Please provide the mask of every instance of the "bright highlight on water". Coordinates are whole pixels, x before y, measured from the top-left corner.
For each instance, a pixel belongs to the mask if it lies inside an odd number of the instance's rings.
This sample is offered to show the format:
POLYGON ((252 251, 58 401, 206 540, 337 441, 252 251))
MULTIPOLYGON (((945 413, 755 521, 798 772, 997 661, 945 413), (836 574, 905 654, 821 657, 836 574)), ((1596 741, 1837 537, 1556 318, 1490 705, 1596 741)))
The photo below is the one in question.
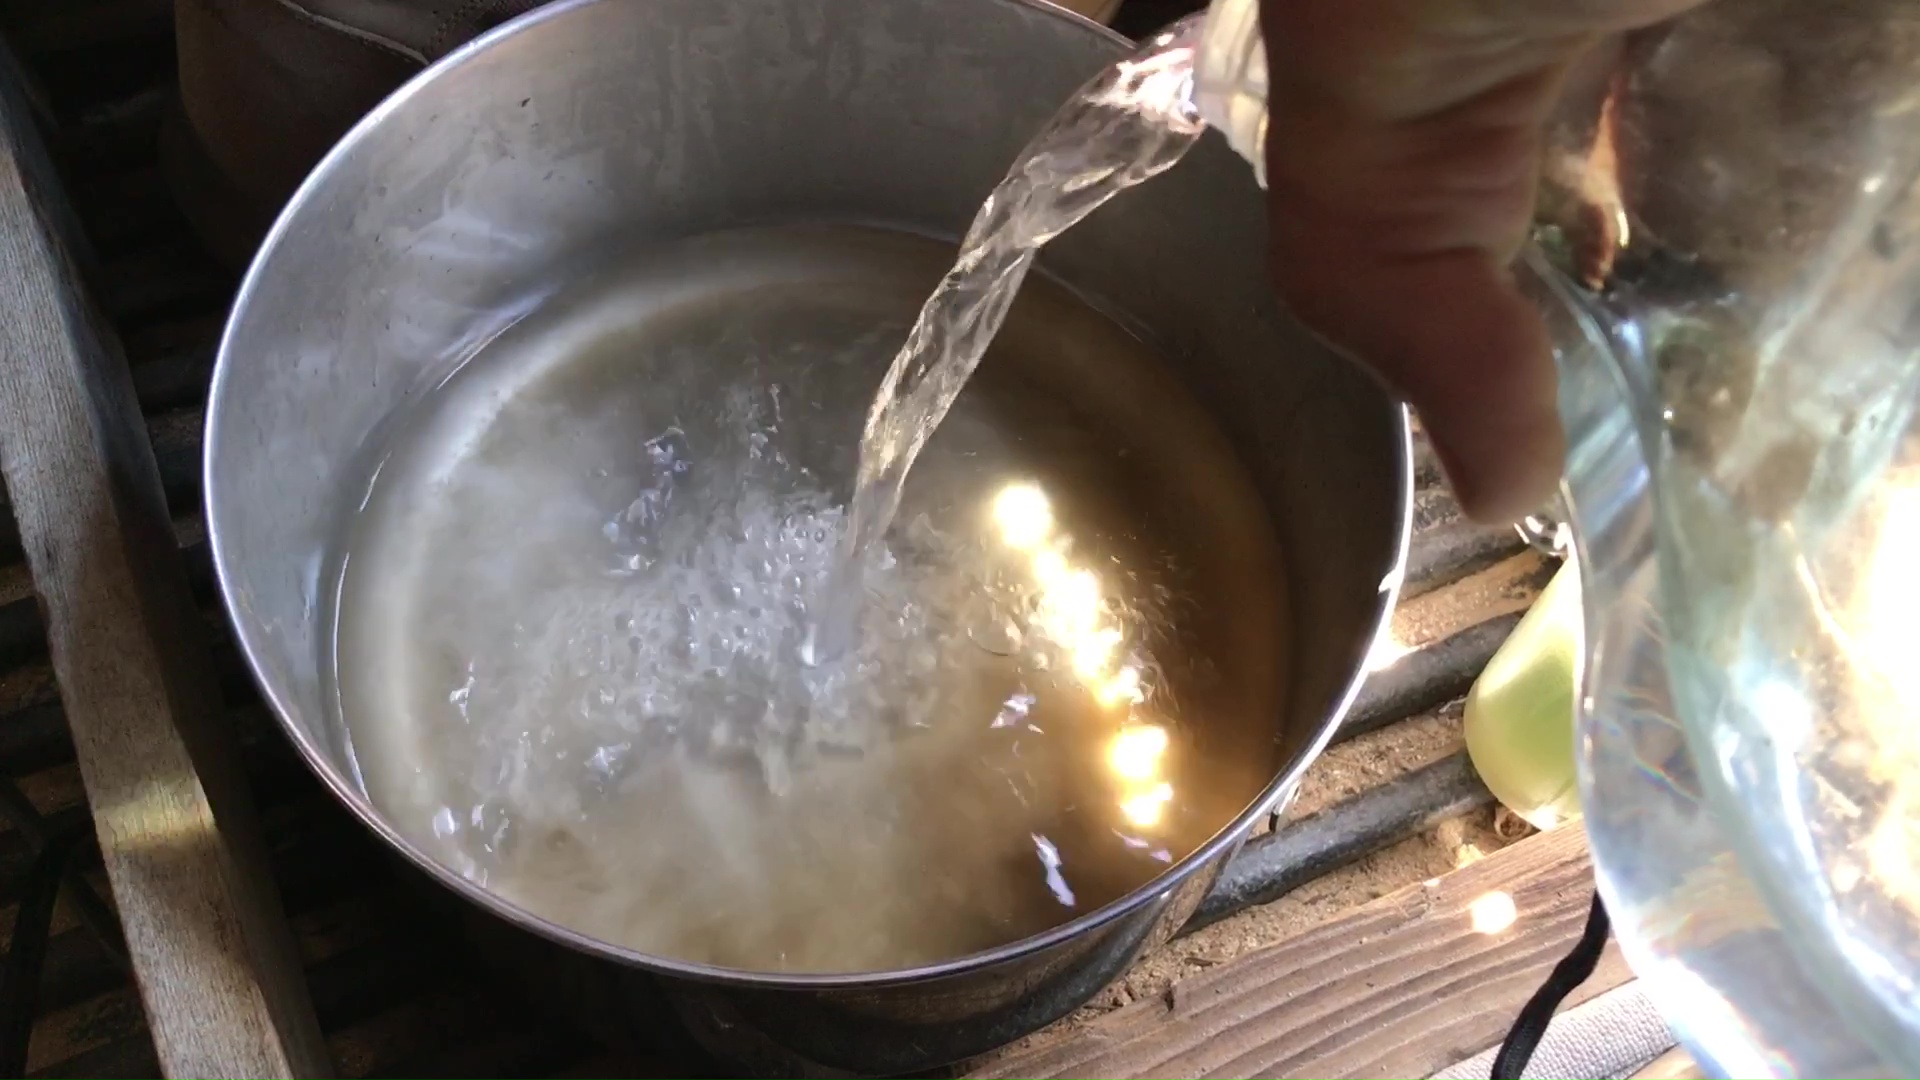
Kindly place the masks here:
POLYGON ((1055 535, 1051 503, 1037 486, 1017 482, 1002 489, 992 503, 992 516, 1004 545, 1031 558, 1031 574, 1040 587, 1031 623, 1033 629, 1064 648, 1075 676, 1089 687, 1100 707, 1125 714, 1124 725, 1112 740, 1107 759, 1121 782, 1121 807, 1129 822, 1146 829, 1156 825, 1173 796, 1172 787, 1161 778, 1161 760, 1170 743, 1165 729, 1139 720, 1133 713, 1147 701, 1139 664, 1119 659, 1126 635, 1118 621, 1107 618, 1099 578, 1090 570, 1070 567, 1071 540, 1055 535))

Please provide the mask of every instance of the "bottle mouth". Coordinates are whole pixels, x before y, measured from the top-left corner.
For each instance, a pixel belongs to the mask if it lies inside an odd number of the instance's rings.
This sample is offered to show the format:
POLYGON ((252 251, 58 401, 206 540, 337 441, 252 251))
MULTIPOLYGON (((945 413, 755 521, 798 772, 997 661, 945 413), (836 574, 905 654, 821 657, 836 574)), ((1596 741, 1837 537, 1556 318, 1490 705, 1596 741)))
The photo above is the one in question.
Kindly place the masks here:
POLYGON ((1214 0, 1203 13, 1185 22, 1197 21, 1192 96, 1194 108, 1207 125, 1220 133, 1234 151, 1252 166, 1256 181, 1264 188, 1267 182, 1265 156, 1267 132, 1268 67, 1256 0, 1214 0))

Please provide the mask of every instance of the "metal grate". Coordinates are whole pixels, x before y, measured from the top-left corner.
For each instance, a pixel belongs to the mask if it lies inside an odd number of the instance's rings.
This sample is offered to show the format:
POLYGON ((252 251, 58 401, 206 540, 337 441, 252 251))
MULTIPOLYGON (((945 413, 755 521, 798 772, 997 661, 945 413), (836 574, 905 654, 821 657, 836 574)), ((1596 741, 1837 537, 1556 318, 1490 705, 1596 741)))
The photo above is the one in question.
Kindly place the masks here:
MULTIPOLYGON (((158 128, 171 101, 172 48, 166 0, 93 0, 52 5, 0 0, 0 29, 21 49, 47 111, 47 137, 93 252, 95 293, 121 335, 238 740, 322 1027, 341 1075, 573 1075, 639 1068, 683 1075, 705 1071, 697 1061, 615 1062, 564 1020, 540 1015, 513 987, 482 970, 404 868, 324 793, 273 726, 226 634, 199 515, 199 474, 203 409, 218 330, 235 281, 196 246, 164 188, 155 158, 158 128)), ((0 516, 0 816, 0 931, 31 930, 30 899, 50 860, 40 856, 64 837, 91 837, 87 810, 11 513, 0 516)), ((155 1075, 158 1067, 97 863, 84 851, 70 864, 46 942, 27 1070, 37 1076, 155 1075)), ((1233 863, 1195 921, 1214 922, 1490 802, 1489 797, 1461 754, 1397 776, 1253 840, 1233 863)), ((1369 683, 1340 738, 1373 732, 1457 702, 1518 616, 1475 619, 1462 589, 1460 630, 1408 656, 1369 683)), ((1521 551, 1512 533, 1462 522, 1429 455, 1422 455, 1408 595, 1432 594, 1521 551)))

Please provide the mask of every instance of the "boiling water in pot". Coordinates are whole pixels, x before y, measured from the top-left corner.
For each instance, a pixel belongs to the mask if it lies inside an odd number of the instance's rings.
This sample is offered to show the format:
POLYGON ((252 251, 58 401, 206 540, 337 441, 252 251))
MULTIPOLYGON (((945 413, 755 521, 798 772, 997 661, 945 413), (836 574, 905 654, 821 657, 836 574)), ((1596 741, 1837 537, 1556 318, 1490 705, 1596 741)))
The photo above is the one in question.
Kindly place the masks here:
POLYGON ((400 425, 345 541, 335 664, 342 713, 368 793, 418 843, 487 888, 561 925, 657 955, 757 970, 871 971, 945 959, 1028 936, 1136 888, 1226 824, 1271 776, 1284 612, 1278 555, 1256 495, 1219 437, 1143 344, 1050 282, 1030 282, 984 366, 925 448, 882 552, 868 571, 860 631, 843 655, 810 666, 796 661, 818 590, 836 567, 862 416, 876 381, 951 249, 917 238, 845 228, 761 230, 702 238, 591 274, 489 343, 400 425))
POLYGON ((1084 150, 1103 177, 1022 163, 1052 224, 990 204, 951 273, 951 248, 915 238, 854 228, 780 228, 714 235, 596 266, 483 347, 398 423, 343 540, 334 664, 339 706, 367 792, 415 843, 486 888, 559 925, 650 954, 741 969, 821 973, 901 969, 1004 945, 1090 911, 1151 879, 1227 824, 1271 777, 1286 655, 1280 558, 1257 496, 1218 434, 1146 347, 1056 285, 1036 281, 1009 307, 1035 246, 1126 186, 1173 162, 1193 134, 1114 124, 1082 101, 1080 126, 1035 140, 1055 164, 1084 150), (999 357, 967 381, 984 351, 999 357))

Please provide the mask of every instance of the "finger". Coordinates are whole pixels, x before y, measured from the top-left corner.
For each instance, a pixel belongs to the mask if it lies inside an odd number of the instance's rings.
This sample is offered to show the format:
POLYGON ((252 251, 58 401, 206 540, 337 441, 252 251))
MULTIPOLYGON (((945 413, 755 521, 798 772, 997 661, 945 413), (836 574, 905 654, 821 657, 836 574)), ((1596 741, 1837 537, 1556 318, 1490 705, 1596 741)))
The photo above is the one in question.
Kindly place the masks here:
POLYGON ((1539 314, 1517 290, 1505 270, 1481 252, 1464 251, 1404 261, 1383 261, 1319 252, 1318 258, 1282 238, 1275 243, 1275 277, 1282 293, 1309 324, 1382 377, 1417 409, 1463 509, 1475 519, 1492 522, 1515 519, 1539 508, 1551 494, 1562 470, 1565 448, 1556 408, 1555 377, 1547 335, 1539 314))
MULTIPOLYGON (((1700 4, 1705 0, 1451 0, 1455 4, 1463 7, 1482 24, 1500 26, 1511 32, 1541 35, 1570 32, 1617 32, 1645 27, 1673 18, 1700 4)), ((1431 17, 1435 24, 1466 23, 1466 19, 1457 19, 1441 5, 1417 0, 1434 13, 1431 17)))
POLYGON ((1419 411, 1464 508, 1476 518, 1491 520, 1532 512, 1550 493, 1563 459, 1550 352, 1538 314, 1517 292, 1502 267, 1524 237, 1536 188, 1541 101, 1556 91, 1557 70, 1523 76, 1447 112, 1412 123, 1381 123, 1326 104, 1276 99, 1270 109, 1268 164, 1274 285, 1302 320, 1383 377, 1419 411))
POLYGON ((1343 241, 1389 256, 1420 256, 1471 247, 1510 257, 1525 237, 1538 181, 1542 125, 1566 68, 1561 65, 1524 74, 1452 109, 1417 121, 1381 121, 1364 113, 1282 93, 1269 100, 1268 179, 1274 214, 1340 229, 1343 241))
POLYGON ((1380 120, 1412 120, 1444 111, 1530 71, 1564 61, 1602 37, 1656 24, 1701 4, 1704 0, 1260 0, 1260 15, 1275 95, 1303 93, 1364 112, 1380 120))

